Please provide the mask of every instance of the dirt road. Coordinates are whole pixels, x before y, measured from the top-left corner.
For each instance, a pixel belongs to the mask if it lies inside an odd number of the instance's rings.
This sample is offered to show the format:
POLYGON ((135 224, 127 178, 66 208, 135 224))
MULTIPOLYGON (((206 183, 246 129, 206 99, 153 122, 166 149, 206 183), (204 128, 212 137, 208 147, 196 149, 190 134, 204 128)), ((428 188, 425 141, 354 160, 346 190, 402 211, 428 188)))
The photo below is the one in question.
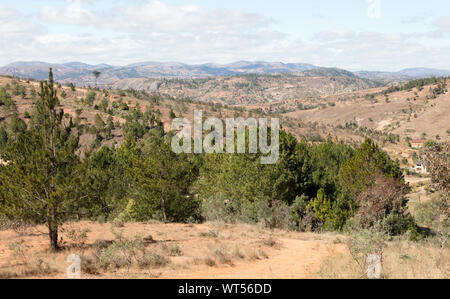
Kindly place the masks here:
POLYGON ((293 239, 280 239, 281 246, 278 252, 273 256, 268 259, 263 260, 240 262, 232 266, 221 266, 190 273, 181 273, 174 276, 169 276, 165 278, 212 279, 290 279, 313 278, 319 269, 325 258, 339 253, 346 252, 347 248, 344 244, 331 244, 327 242, 317 241, 309 241, 293 239))

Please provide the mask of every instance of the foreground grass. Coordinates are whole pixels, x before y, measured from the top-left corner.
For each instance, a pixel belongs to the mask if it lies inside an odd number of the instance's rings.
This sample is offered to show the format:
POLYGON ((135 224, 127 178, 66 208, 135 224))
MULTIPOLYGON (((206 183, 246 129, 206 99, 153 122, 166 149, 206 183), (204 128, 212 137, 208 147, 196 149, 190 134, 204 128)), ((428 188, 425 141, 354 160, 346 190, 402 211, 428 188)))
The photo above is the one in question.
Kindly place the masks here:
MULTIPOLYGON (((48 250, 48 238, 44 226, 30 227, 18 226, 0 231, 0 278, 66 278, 67 267, 71 264, 67 260, 68 255, 75 254, 81 257, 82 278, 250 278, 364 278, 364 274, 350 253, 348 246, 349 236, 330 233, 323 234, 290 232, 279 230, 269 230, 256 226, 240 224, 230 225, 219 223, 193 224, 126 223, 119 225, 111 223, 96 223, 83 221, 65 225, 61 235, 62 251, 54 253, 48 250)), ((450 250, 440 248, 433 239, 414 243, 404 240, 389 241, 383 253, 382 278, 450 278, 450 250)))
POLYGON ((285 232, 275 233, 256 226, 244 225, 229 225, 218 223, 196 224, 164 224, 156 222, 148 223, 125 223, 118 226, 114 223, 96 223, 84 221, 65 225, 61 235, 62 250, 58 252, 50 252, 48 248, 48 237, 43 226, 25 228, 21 227, 0 231, 0 278, 65 278, 68 265, 67 257, 72 254, 81 256, 82 278, 147 278, 170 277, 176 274, 202 270, 214 267, 231 267, 235 264, 267 259, 278 250, 277 236, 282 236, 285 232))
MULTIPOLYGON (((435 279, 450 278, 450 249, 446 248, 441 248, 432 239, 415 243, 403 240, 388 242, 383 254, 381 274, 382 278, 391 279, 435 279)), ((317 274, 318 278, 347 279, 353 279, 364 278, 365 276, 358 264, 349 253, 329 257, 324 261, 320 270, 317 274)))

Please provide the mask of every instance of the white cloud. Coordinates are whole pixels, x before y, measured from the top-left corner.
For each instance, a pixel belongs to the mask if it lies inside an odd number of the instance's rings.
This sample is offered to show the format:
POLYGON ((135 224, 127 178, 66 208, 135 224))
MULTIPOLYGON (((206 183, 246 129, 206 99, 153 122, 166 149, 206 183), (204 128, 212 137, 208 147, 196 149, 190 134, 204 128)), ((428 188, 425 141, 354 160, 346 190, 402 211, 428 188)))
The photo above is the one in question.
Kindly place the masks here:
POLYGON ((437 20, 436 20, 434 24, 443 32, 449 33, 450 31, 450 16, 445 16, 447 17, 442 17, 437 20))
POLYGON ((205 10, 196 5, 190 5, 170 6, 158 1, 152 1, 142 5, 130 5, 111 8, 110 10, 101 12, 94 12, 87 9, 80 5, 71 5, 61 10, 51 6, 44 6, 41 10, 40 16, 43 21, 56 24, 65 24, 89 26, 98 26, 109 29, 132 33, 153 32, 172 33, 189 32, 193 33, 206 32, 223 32, 241 30, 252 30, 266 27, 272 21, 255 14, 245 13, 238 11, 205 10))
POLYGON ((41 19, 46 22, 56 24, 82 25, 97 25, 98 21, 98 18, 95 14, 88 10, 83 8, 81 5, 73 4, 67 7, 63 10, 59 10, 52 6, 46 5, 42 7, 40 15, 41 19))
POLYGON ((29 21, 22 16, 18 11, 7 6, 0 6, 0 41, 2 38, 5 43, 11 39, 16 39, 24 41, 27 40, 34 35, 44 32, 43 27, 39 25, 29 21))
POLYGON ((16 10, 12 9, 9 7, 8 6, 0 5, 0 20, 1 20, 13 17, 18 15, 18 12, 16 10))
POLYGON ((134 1, 132 5, 110 8, 105 11, 95 11, 91 9, 95 6, 77 5, 77 0, 67 1, 67 8, 61 9, 46 5, 41 8, 38 17, 41 22, 37 23, 34 16, 25 18, 16 11, 0 6, 0 64, 6 64, 16 60, 36 60, 54 62, 81 61, 89 63, 104 63, 120 65, 142 61, 177 61, 189 63, 200 63, 207 62, 226 63, 239 60, 259 60, 293 62, 305 62, 323 66, 334 66, 356 70, 362 69, 379 70, 397 70, 401 68, 415 66, 425 66, 450 69, 450 44, 443 38, 449 31, 449 18, 442 18, 432 23, 428 34, 403 34, 357 31, 346 28, 334 28, 316 33, 310 40, 296 38, 272 29, 273 20, 260 15, 237 11, 224 11, 204 9, 197 5, 168 5, 159 1, 134 1), (430 40, 431 34, 435 34, 434 44, 428 44, 422 39, 430 40))
POLYGON ((313 38, 314 40, 321 41, 333 41, 343 39, 349 39, 354 37, 354 32, 350 30, 346 29, 331 29, 333 30, 316 33, 313 38))

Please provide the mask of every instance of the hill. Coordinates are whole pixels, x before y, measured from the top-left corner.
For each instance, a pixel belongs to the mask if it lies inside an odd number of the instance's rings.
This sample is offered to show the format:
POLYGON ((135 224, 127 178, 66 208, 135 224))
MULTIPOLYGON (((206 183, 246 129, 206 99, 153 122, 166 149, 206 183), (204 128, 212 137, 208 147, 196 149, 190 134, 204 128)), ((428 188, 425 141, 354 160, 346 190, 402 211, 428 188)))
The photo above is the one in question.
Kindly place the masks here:
MULTIPOLYGON (((58 89, 61 105, 67 114, 79 122, 82 134, 81 141, 85 150, 91 146, 119 144, 123 141, 123 126, 136 107, 143 113, 148 110, 162 121, 166 130, 170 130, 171 123, 170 110, 177 116, 192 119, 194 110, 202 110, 205 117, 275 117, 280 118, 282 126, 299 139, 304 137, 313 142, 323 141, 329 135, 350 143, 361 143, 366 136, 374 139, 394 157, 400 160, 407 158, 411 164, 413 151, 405 140, 421 138, 446 140, 449 135, 450 96, 448 79, 444 90, 442 82, 424 85, 406 84, 407 88, 392 92, 388 87, 378 87, 367 89, 373 85, 361 79, 347 76, 337 77, 316 77, 292 75, 263 76, 247 75, 243 76, 188 80, 137 79, 120 81, 113 90, 74 88, 62 85, 58 89), (98 131, 94 123, 98 114, 106 125, 112 119, 113 127, 110 136, 105 136, 105 127, 98 131)), ((39 82, 0 77, 0 89, 5 90, 0 101, 0 122, 9 124, 15 112, 27 123, 26 115, 31 113, 36 99, 36 93, 39 88, 39 82), (5 104, 5 97, 11 97, 10 107, 5 104)))
POLYGON ((96 83, 100 86, 110 85, 122 79, 139 78, 192 79, 221 77, 248 74, 297 74, 302 73, 320 76, 356 76, 385 83, 408 80, 433 76, 448 76, 450 71, 422 68, 408 69, 397 72, 371 72, 363 71, 354 73, 333 68, 322 68, 311 64, 299 63, 266 62, 262 61, 253 62, 248 61, 241 61, 228 64, 217 64, 211 63, 192 65, 175 62, 143 62, 122 66, 114 66, 105 64, 93 65, 77 62, 72 62, 61 64, 42 62, 15 62, 0 68, 0 75, 17 76, 23 78, 33 78, 39 80, 46 79, 48 68, 53 66, 55 79, 63 83, 71 82, 78 86, 95 86, 96 83), (102 73, 96 82, 92 72, 96 70, 102 73))
POLYGON ((301 123, 315 123, 325 126, 332 127, 336 135, 342 136, 339 130, 347 131, 351 136, 358 135, 362 137, 369 137, 382 144, 384 149, 388 151, 390 155, 401 160, 406 157, 411 164, 413 152, 406 140, 417 139, 429 139, 437 141, 450 140, 450 79, 438 79, 436 83, 430 83, 423 86, 414 87, 419 80, 406 84, 407 89, 391 92, 389 88, 378 88, 343 94, 321 97, 313 99, 305 99, 271 104, 261 108, 272 112, 276 111, 286 117, 292 118, 301 123))
POLYGON ((431 77, 443 77, 450 76, 450 71, 446 70, 433 69, 429 68, 410 68, 395 72, 385 72, 363 71, 355 72, 356 75, 360 77, 385 83, 396 82, 403 82, 416 79, 431 77))
POLYGON ((120 89, 125 90, 131 88, 178 98, 189 98, 205 102, 214 102, 218 101, 229 105, 259 103, 267 103, 309 97, 322 96, 371 88, 381 86, 375 82, 359 78, 353 74, 344 70, 320 68, 296 74, 262 75, 242 75, 238 76, 183 80, 179 79, 159 79, 143 78, 125 79, 112 84, 113 89, 120 89))
POLYGON ((159 78, 203 78, 223 76, 228 76, 251 73, 260 74, 288 73, 301 72, 317 68, 311 64, 295 63, 287 63, 253 62, 242 61, 224 65, 207 63, 209 64, 194 65, 172 62, 165 63, 155 62, 145 62, 116 67, 104 64, 98 65, 91 65, 78 62, 73 62, 62 64, 54 64, 43 62, 16 62, 0 68, 0 75, 17 76, 23 78, 33 78, 39 80, 46 79, 49 67, 53 67, 54 71, 55 79, 63 83, 67 83, 71 82, 79 86, 94 86, 95 79, 92 73, 95 69, 102 73, 97 83, 99 85, 106 85, 111 84, 121 79, 146 77, 159 78))

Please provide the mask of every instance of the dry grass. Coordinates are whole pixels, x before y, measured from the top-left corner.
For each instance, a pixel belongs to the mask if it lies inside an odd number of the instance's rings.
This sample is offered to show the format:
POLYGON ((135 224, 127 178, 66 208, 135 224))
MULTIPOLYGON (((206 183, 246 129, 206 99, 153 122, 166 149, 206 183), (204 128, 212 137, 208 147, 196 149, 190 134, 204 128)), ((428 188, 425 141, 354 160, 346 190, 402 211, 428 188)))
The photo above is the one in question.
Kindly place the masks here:
POLYGON ((126 223, 121 228, 109 223, 82 222, 66 224, 61 232, 63 250, 55 253, 48 250, 48 242, 44 227, 39 226, 19 233, 17 229, 0 230, 0 277, 5 278, 61 278, 66 276, 66 270, 69 265, 66 260, 69 255, 76 254, 82 258, 82 277, 93 278, 131 277, 136 278, 163 277, 185 272, 198 271, 205 267, 233 266, 236 261, 246 262, 268 257, 276 251, 272 238, 273 232, 247 225, 226 225, 222 223, 210 223, 197 225, 150 223, 146 224, 126 223))
MULTIPOLYGON (((414 243, 406 241, 389 242, 387 247, 384 251, 382 266, 382 278, 393 279, 435 279, 450 278, 450 250, 436 247, 430 242, 426 242, 414 243)), ((352 279, 364 277, 358 265, 352 258, 349 253, 330 257, 325 260, 317 276, 321 278, 337 278, 352 279)))
MULTIPOLYGON (((127 223, 121 228, 117 228, 111 223, 101 223, 83 222, 67 224, 62 232, 63 250, 56 253, 48 251, 48 242, 44 227, 34 227, 24 234, 11 229, 0 231, 0 278, 65 278, 68 264, 66 260, 69 255, 76 254, 82 258, 82 278, 212 278, 216 277, 231 278, 309 278, 313 277, 328 278, 361 278, 361 270, 352 258, 346 245, 349 237, 332 233, 321 234, 289 232, 277 230, 266 230, 258 226, 244 225, 227 225, 215 223, 197 224, 193 225, 152 223, 145 224, 127 223)), ((404 241, 389 242, 383 257, 383 278, 450 278, 450 249, 438 249, 431 240, 415 243, 404 241)))

